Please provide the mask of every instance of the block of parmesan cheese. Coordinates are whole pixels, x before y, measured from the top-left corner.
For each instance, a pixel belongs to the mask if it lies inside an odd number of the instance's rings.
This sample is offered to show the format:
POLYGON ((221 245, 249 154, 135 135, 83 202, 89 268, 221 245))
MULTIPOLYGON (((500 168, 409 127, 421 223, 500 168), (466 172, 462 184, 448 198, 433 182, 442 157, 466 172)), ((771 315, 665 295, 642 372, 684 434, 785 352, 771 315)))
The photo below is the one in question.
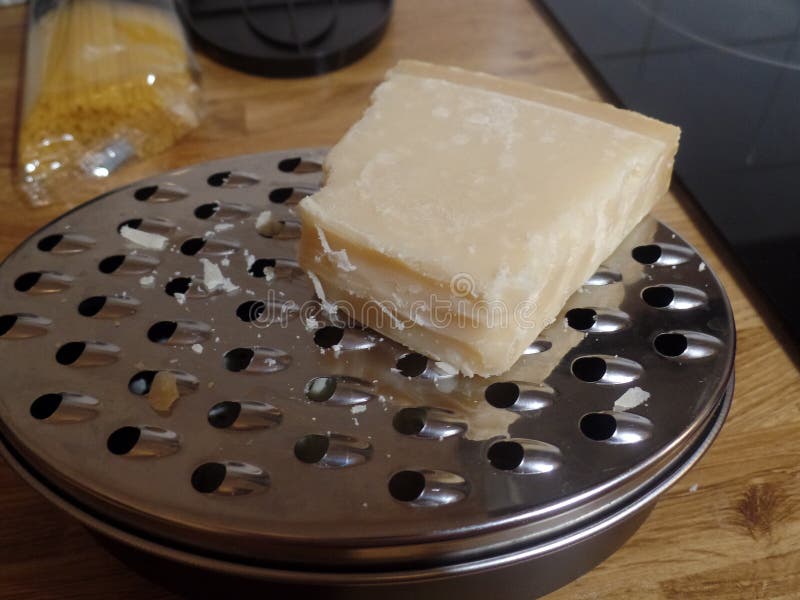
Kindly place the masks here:
POLYGON ((302 226, 300 261, 326 299, 360 322, 428 357, 448 363, 464 374, 489 376, 507 371, 545 326, 552 322, 570 295, 589 277, 667 190, 680 132, 676 127, 612 106, 489 75, 417 62, 400 62, 374 91, 371 106, 327 156, 325 187, 299 204, 302 226))

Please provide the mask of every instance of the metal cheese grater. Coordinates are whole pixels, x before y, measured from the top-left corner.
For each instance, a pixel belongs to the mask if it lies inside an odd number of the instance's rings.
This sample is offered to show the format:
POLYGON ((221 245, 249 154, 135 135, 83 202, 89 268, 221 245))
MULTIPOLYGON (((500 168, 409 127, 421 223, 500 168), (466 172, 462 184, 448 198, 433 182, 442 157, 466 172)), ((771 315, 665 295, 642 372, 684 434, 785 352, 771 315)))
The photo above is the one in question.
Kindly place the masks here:
POLYGON ((434 597, 455 589, 464 597, 526 597, 546 593, 586 571, 620 546, 644 520, 658 495, 697 461, 716 435, 728 411, 733 382, 734 325, 725 292, 694 250, 664 225, 645 219, 577 293, 509 372, 489 379, 465 378, 370 331, 324 316, 310 281, 295 263, 299 224, 292 205, 320 186, 323 149, 303 149, 225 159, 162 175, 107 194, 63 216, 28 239, 0 266, 0 289, 5 290, 0 326, 5 392, 0 399, 0 423, 5 457, 33 486, 95 530, 154 555, 202 569, 303 593, 312 588, 352 597, 384 595, 434 597), (168 239, 164 250, 140 246, 122 235, 134 230, 168 239), (254 225, 262 211, 272 211, 271 227, 259 233, 254 225), (209 268, 220 270, 215 285, 205 285, 209 268))

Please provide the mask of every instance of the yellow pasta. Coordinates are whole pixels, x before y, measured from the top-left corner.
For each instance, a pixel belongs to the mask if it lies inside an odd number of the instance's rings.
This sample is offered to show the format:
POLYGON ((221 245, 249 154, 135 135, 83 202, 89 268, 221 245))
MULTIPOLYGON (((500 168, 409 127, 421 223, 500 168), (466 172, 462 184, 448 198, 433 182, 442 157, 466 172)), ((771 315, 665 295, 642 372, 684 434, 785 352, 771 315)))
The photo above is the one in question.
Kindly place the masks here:
POLYGON ((138 3, 134 0, 61 0, 31 26, 28 36, 24 101, 18 147, 18 161, 23 170, 23 181, 40 195, 50 182, 79 168, 87 155, 120 140, 137 156, 146 157, 162 151, 197 125, 199 95, 198 76, 180 24, 169 0, 157 5, 151 2, 138 3))

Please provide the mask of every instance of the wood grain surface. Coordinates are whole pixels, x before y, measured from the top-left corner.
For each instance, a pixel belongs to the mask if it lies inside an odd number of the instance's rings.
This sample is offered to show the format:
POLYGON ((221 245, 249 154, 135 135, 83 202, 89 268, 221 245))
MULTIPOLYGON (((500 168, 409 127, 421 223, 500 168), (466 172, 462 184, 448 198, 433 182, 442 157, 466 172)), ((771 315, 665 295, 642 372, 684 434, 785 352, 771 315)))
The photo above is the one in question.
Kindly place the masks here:
MULTIPOLYGON (((664 496, 647 522, 624 548, 591 572, 550 596, 553 600, 638 598, 651 599, 800 599, 800 378, 793 357, 765 324, 763 308, 705 222, 677 188, 656 208, 656 215, 693 243, 726 285, 738 326, 737 385, 732 412, 719 438, 704 459, 664 496)), ((601 98, 603 92, 589 77, 574 53, 539 7, 524 0, 400 0, 386 37, 374 51, 356 64, 327 76, 297 80, 271 80, 237 73, 201 57, 207 112, 201 127, 165 154, 126 169, 115 183, 210 159, 251 152, 334 143, 365 108, 369 94, 386 69, 402 58, 414 58, 475 69, 556 88, 591 98, 601 98)), ((0 599, 100 599, 163 600, 176 597, 137 574, 107 553, 84 529, 29 489, 4 463, 0 462, 0 599)), ((26 236, 64 210, 63 206, 35 210, 27 207, 12 185, 13 152, 24 36, 24 10, 20 8, 0 8, 0 255, 6 255, 26 236)))

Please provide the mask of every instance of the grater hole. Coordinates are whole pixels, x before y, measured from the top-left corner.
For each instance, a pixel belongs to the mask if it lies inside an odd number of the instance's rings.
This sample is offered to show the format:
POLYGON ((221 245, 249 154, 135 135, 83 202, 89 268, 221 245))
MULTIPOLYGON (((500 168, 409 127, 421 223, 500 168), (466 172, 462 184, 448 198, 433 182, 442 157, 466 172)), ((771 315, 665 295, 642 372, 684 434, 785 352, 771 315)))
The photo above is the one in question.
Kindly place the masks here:
POLYGON ((134 198, 139 201, 146 201, 150 199, 158 190, 158 186, 152 185, 154 186, 148 186, 137 189, 134 193, 134 198))
POLYGON ((487 387, 485 391, 485 398, 489 404, 497 408, 506 409, 511 407, 516 403, 519 398, 520 392, 519 386, 513 382, 496 382, 487 387))
POLYGON ((96 367, 108 365, 115 362, 119 359, 120 348, 112 344, 96 341, 75 341, 66 343, 59 348, 56 353, 56 361, 63 365, 82 368, 89 367, 96 367))
POLYGON ((203 464, 196 468, 191 477, 191 485, 198 492, 206 494, 213 493, 218 489, 225 479, 227 472, 226 465, 219 463, 210 462, 203 464))
POLYGON ((56 359, 59 364, 66 365, 70 365, 79 359, 86 346, 85 342, 68 342, 59 348, 56 354, 56 359))
POLYGON ((632 257, 638 262, 644 264, 653 264, 657 262, 661 256, 662 251, 659 245, 652 244, 635 247, 632 251, 632 257))
POLYGON ((133 219, 129 219, 120 223, 117 227, 117 232, 120 233, 123 227, 128 227, 132 229, 139 229, 143 222, 143 219, 139 218, 135 218, 133 219))
POLYGON ((1 337, 8 333, 15 324, 18 319, 17 315, 2 315, 0 318, 0 337, 1 337))
POLYGON ((123 254, 109 256, 102 259, 98 265, 98 269, 104 274, 137 275, 142 275, 146 273, 152 273, 154 269, 160 262, 158 258, 151 256, 135 252, 127 256, 123 254))
POLYGON ((104 306, 106 302, 106 296, 94 296, 84 300, 79 304, 78 309, 79 314, 86 317, 92 317, 98 314, 104 306))
POLYGON ((591 329, 595 325, 597 318, 597 314, 595 310, 588 308, 576 308, 569 310, 566 314, 567 323, 570 327, 577 330, 583 331, 591 329))
POLYGON ((294 172, 296 168, 300 165, 302 159, 299 157, 294 157, 281 160, 278 165, 278 169, 283 172, 288 173, 294 172))
POLYGON ((49 393, 38 397, 30 406, 30 413, 36 420, 45 420, 52 416, 58 409, 62 401, 62 394, 49 393))
POLYGON ((523 462, 525 455, 525 451, 522 445, 517 442, 509 441, 501 441, 493 444, 489 449, 487 455, 490 463, 496 468, 502 470, 513 470, 519 467, 523 462))
POLYGON ((249 374, 269 374, 284 370, 289 367, 292 361, 291 356, 281 349, 259 346, 257 347, 240 347, 229 350, 225 353, 223 362, 226 369, 233 372, 241 372, 249 374))
POLYGON ((37 272, 28 272, 18 277, 15 281, 14 286, 17 291, 26 292, 30 290, 34 287, 41 277, 41 273, 37 272))
POLYGON ((48 327, 53 323, 50 319, 32 314, 28 313, 18 313, 14 314, 0 315, 0 338, 9 339, 26 339, 43 335, 47 333, 48 327))
POLYGON ((415 471, 408 470, 401 471, 392 476, 388 484, 389 491, 393 498, 402 502, 412 502, 418 499, 424 491, 426 482, 425 477, 422 473, 415 471))
POLYGON ((125 426, 116 430, 108 437, 107 444, 107 448, 112 454, 119 455, 126 455, 135 447, 139 440, 141 435, 141 431, 138 427, 130 426, 125 426))
POLYGON ((46 294, 63 292, 71 286, 73 279, 71 276, 61 273, 52 271, 32 271, 19 276, 14 283, 15 289, 18 291, 28 293, 32 295, 46 294))
POLYGON ((49 252, 53 250, 63 238, 63 235, 59 234, 53 234, 45 237, 40 240, 37 245, 38 249, 45 252, 49 252))
POLYGON ((147 336, 150 341, 156 343, 166 343, 171 339, 177 329, 178 325, 175 321, 160 321, 151 326, 147 332, 147 336))
POLYGON ((105 274, 111 274, 115 272, 123 263, 125 259, 125 255, 113 255, 102 259, 98 266, 98 267, 101 272, 105 274))
POLYGON ((223 171, 214 174, 207 178, 207 183, 213 187, 242 188, 251 186, 258 183, 258 178, 254 175, 238 171, 223 171))
POLYGON ((196 237, 187 239, 181 245, 180 252, 188 256, 194 256, 201 253, 206 255, 219 256, 225 256, 236 252, 239 248, 238 242, 213 237, 213 233, 208 233, 209 237, 196 237))
POLYGON ((590 413, 581 418, 580 424, 580 428, 583 434, 590 439, 596 441, 604 441, 610 439, 616 431, 617 427, 617 421, 612 415, 605 413, 590 413))
POLYGON ((606 373, 607 367, 605 360, 599 357, 593 356, 577 358, 572 364, 571 368, 574 375, 579 379, 586 382, 596 382, 601 380, 606 373))
POLYGON ((393 425, 396 431, 405 435, 417 435, 424 429, 426 422, 426 411, 421 408, 414 407, 412 408, 405 408, 399 411, 395 416, 393 420, 393 425))
POLYGON ((233 425, 239 417, 241 413, 242 407, 240 403, 232 401, 224 401, 215 405, 209 410, 208 417, 209 424, 216 428, 227 428, 233 425))
POLYGON ((247 369, 253 359, 255 354, 253 350, 249 348, 235 348, 225 353, 224 358, 224 364, 226 369, 233 372, 238 372, 247 369))
POLYGON ((94 246, 95 240, 87 236, 74 233, 64 233, 62 234, 50 234, 40 239, 36 245, 40 251, 54 254, 65 255, 69 255, 83 252, 94 246))
POLYGON ((129 381, 128 387, 129 391, 137 395, 147 395, 157 372, 154 370, 149 370, 145 371, 141 371, 135 374, 129 381))
POLYGON ((294 447, 295 456, 301 461, 308 464, 312 464, 320 462, 325 456, 328 451, 330 441, 327 436, 315 434, 305 436, 297 441, 294 447))
POLYGON ((178 277, 172 279, 166 284, 165 289, 166 294, 170 296, 174 296, 177 294, 186 294, 191 284, 192 279, 188 277, 178 277))
POLYGON ((309 382, 306 387, 306 396, 310 401, 322 403, 331 399, 335 392, 337 387, 337 380, 333 377, 316 377, 309 382))
POLYGON ((223 186, 226 182, 231 173, 230 171, 224 171, 215 173, 208 177, 207 182, 210 186, 215 187, 219 187, 223 186))
POLYGON ((641 291, 641 298, 650 306, 657 308, 664 308, 670 305, 674 299, 675 295, 674 290, 668 286, 650 286, 641 291))
POLYGON ((258 321, 266 308, 266 304, 262 301, 247 301, 239 305, 236 310, 237 317, 244 322, 251 323, 249 322, 258 321))
POLYGON ((205 220, 211 217, 219 210, 220 206, 218 202, 208 203, 199 206, 195 209, 194 213, 195 217, 205 220))
POLYGON ((257 277, 261 278, 265 277, 265 269, 270 268, 274 268, 276 265, 276 259, 261 259, 257 259, 250 267, 248 271, 253 277, 257 277))
POLYGON ((291 187, 275 188, 269 194, 269 200, 274 203, 278 204, 282 204, 286 202, 292 196, 294 192, 294 188, 291 187))
POLYGON ((416 353, 408 353, 398 358, 396 365, 397 370, 404 376, 410 378, 417 377, 424 373, 427 367, 428 359, 423 355, 416 353))
POLYGON ((685 335, 678 333, 664 333, 657 336, 653 342, 655 350, 660 354, 667 357, 677 357, 684 353, 688 347, 688 341, 685 335))
POLYGON ((583 285, 596 286, 601 286, 610 285, 622 281, 622 276, 620 272, 615 271, 604 265, 601 265, 598 269, 583 285))
POLYGON ((190 256, 194 256, 203 248, 206 243, 206 239, 199 237, 191 238, 182 243, 180 247, 180 252, 185 255, 190 256))
POLYGON ((340 343, 344 335, 344 329, 334 326, 325 326, 316 331, 313 338, 316 345, 322 348, 330 348, 340 343))

